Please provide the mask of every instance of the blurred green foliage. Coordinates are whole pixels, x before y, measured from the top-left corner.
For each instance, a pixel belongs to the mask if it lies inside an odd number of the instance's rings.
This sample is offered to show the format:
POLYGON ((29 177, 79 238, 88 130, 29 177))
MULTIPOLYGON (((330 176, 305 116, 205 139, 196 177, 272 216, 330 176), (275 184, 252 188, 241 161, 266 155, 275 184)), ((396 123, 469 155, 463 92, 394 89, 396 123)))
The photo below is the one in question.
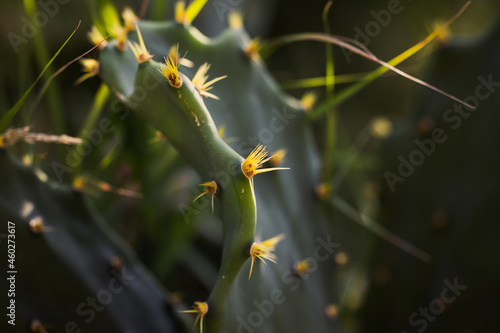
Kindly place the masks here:
MULTIPOLYGON (((426 165, 427 171, 417 171, 412 182, 400 184, 402 189, 391 195, 382 175, 412 143, 423 118, 438 119, 450 101, 400 77, 388 74, 340 106, 338 110, 335 156, 335 192, 343 196, 362 213, 376 217, 399 235, 421 247, 435 257, 435 263, 429 266, 374 237, 371 233, 335 210, 329 211, 336 240, 341 240, 350 262, 330 277, 342 304, 342 326, 345 331, 357 331, 361 321, 368 324, 366 332, 379 325, 386 330, 403 330, 409 328, 407 316, 438 294, 443 280, 462 273, 459 248, 480 244, 482 233, 472 239, 461 236, 459 245, 447 245, 459 241, 450 236, 428 237, 432 230, 414 230, 423 221, 427 223, 432 211, 443 208, 452 219, 463 214, 459 208, 467 203, 449 199, 456 183, 484 173, 488 179, 495 179, 495 172, 487 168, 496 138, 493 130, 473 132, 464 140, 446 144, 448 154, 462 154, 464 160, 433 156, 426 165), (389 117, 393 131, 388 143, 376 138, 362 139, 376 116, 389 117), (400 280, 398 274, 389 275, 399 288, 378 290, 380 276, 386 285, 387 268, 405 272, 405 278, 400 280), (443 195, 426 204, 421 203, 436 183, 435 177, 448 180, 441 185, 443 195), (438 159, 452 169, 470 159, 477 160, 475 169, 461 168, 451 175, 439 167, 438 159), (396 313, 397 308, 406 297, 400 294, 413 289, 419 288, 396 313), (368 288, 368 304, 360 320, 357 312, 363 306, 368 288), (439 256, 458 256, 453 265, 439 256), (421 282, 415 277, 427 272, 421 282), (400 147, 393 142, 404 142, 408 145, 400 147), (373 321, 373 312, 382 319, 373 321), (384 307, 378 302, 386 297, 384 307), (392 255, 397 259, 381 260, 392 255)), ((120 196, 89 185, 85 191, 103 216, 136 252, 140 259, 170 291, 181 291, 183 300, 204 299, 216 277, 221 255, 222 228, 217 218, 209 214, 209 207, 189 224, 185 223, 178 206, 189 202, 197 195, 196 186, 202 181, 164 138, 158 137, 156 130, 122 105, 115 96, 109 96, 98 120, 109 119, 113 125, 78 168, 83 176, 143 193, 143 199, 120 196)), ((72 1, 60 5, 56 14, 15 52, 8 37, 9 32, 21 35, 26 21, 32 15, 20 1, 3 3, 0 29, 4 37, 0 41, 0 115, 8 110, 36 78, 46 62, 40 51, 44 46, 49 57, 56 51, 81 19, 81 27, 52 66, 55 70, 90 48, 86 35, 92 24, 88 1, 72 1)), ((451 26, 451 40, 434 44, 401 65, 404 70, 460 97, 466 97, 475 86, 477 76, 497 72, 498 50, 492 47, 498 40, 498 34, 492 34, 499 16, 500 3, 494 0, 474 1, 462 17, 451 26)), ((95 102, 95 96, 100 84, 99 80, 91 79, 78 86, 72 85, 82 72, 76 64, 69 67, 51 83, 51 90, 38 106, 33 104, 36 94, 31 95, 13 124, 17 127, 30 125, 34 131, 78 136, 95 102)), ((463 5, 463 1, 422 1, 400 1, 402 10, 365 45, 382 60, 390 59, 426 37, 436 24, 447 20, 463 5)), ((250 35, 267 39, 289 33, 324 30, 321 16, 325 1, 243 1, 240 5, 250 35)), ((266 60, 266 66, 278 82, 325 75, 325 46, 319 43, 305 42, 284 47, 266 60)), ((366 31, 366 23, 376 21, 373 13, 387 8, 389 1, 335 1, 329 19, 331 33, 353 38, 359 30, 366 31)), ((13 151, 21 158, 27 154, 53 179, 57 179, 51 161, 65 161, 72 149, 43 144, 32 146, 20 144, 13 151)), ((478 207, 460 225, 466 229, 478 220, 491 220, 496 212, 482 209, 494 195, 489 181, 476 188, 459 187, 459 193, 476 193, 478 207)), ((226 16, 221 17, 214 0, 209 2, 192 24, 211 38, 228 25, 226 16)), ((353 56, 348 61, 343 50, 334 47, 335 73, 339 75, 366 72, 377 68, 372 62, 353 56)), ((151 0, 145 17, 160 20, 173 17, 173 3, 151 0)), ((490 100, 483 110, 492 117, 471 118, 463 130, 496 123, 494 102, 490 100)), ((319 151, 324 151, 325 123, 319 121, 314 124, 316 143, 319 151)), ((143 4, 139 1, 114 1, 118 10, 129 4, 137 13, 143 4)), ((296 89, 287 91, 299 99, 306 89, 296 89)), ((321 100, 325 98, 325 86, 314 89, 321 100)), ((65 183, 72 183, 75 174, 66 173, 63 177, 65 183)), ((428 326, 437 332, 453 326, 428 326)), ((483 275, 471 278, 471 290, 483 275)), ((492 300, 486 303, 490 313, 496 303, 492 300)), ((475 330, 472 320, 470 326, 454 328, 475 330)), ((490 328, 488 318, 484 317, 484 328, 490 328)), ((469 309, 460 307, 459 315, 469 309)), ((468 301, 481 302, 482 297, 468 301)), ((494 264, 481 262, 481 267, 494 264)), ((491 223, 483 227, 490 231, 491 223)))

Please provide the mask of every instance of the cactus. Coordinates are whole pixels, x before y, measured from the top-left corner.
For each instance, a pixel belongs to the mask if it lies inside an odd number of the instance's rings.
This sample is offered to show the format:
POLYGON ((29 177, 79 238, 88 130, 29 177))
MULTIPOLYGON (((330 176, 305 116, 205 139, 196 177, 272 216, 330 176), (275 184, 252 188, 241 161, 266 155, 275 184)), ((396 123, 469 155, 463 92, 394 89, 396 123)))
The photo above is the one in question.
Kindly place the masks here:
MULTIPOLYGON (((81 196, 63 185, 55 186, 33 174, 41 172, 15 164, 1 151, 3 175, 12 175, 0 197, 8 197, 8 192, 16 183, 23 184, 15 205, 1 207, 3 214, 13 208, 13 218, 32 228, 32 235, 25 227, 21 239, 37 237, 55 249, 33 265, 22 264, 34 272, 47 262, 55 269, 64 270, 64 278, 92 295, 100 292, 100 286, 111 278, 109 271, 103 271, 105 264, 128 268, 138 279, 116 297, 124 298, 120 305, 113 303, 104 310, 108 314, 89 324, 92 331, 111 330, 142 332, 184 331, 189 312, 201 332, 274 332, 337 331, 338 299, 332 278, 335 270, 335 254, 338 247, 331 226, 331 207, 322 200, 330 196, 332 190, 322 177, 310 120, 332 105, 332 98, 313 114, 308 112, 312 104, 310 97, 301 102, 285 94, 268 73, 259 54, 260 42, 247 35, 238 16, 230 16, 231 28, 210 40, 190 24, 206 1, 196 0, 187 9, 181 1, 176 8, 176 21, 154 22, 138 19, 129 9, 124 12, 123 25, 109 1, 101 0, 102 11, 89 35, 99 51, 97 60, 81 59, 85 74, 76 82, 80 83, 98 74, 103 82, 101 93, 105 95, 109 89, 120 102, 160 132, 184 160, 199 176, 201 189, 193 200, 208 200, 211 209, 201 210, 194 205, 179 207, 186 223, 193 221, 197 215, 215 216, 221 221, 223 232, 221 263, 216 276, 207 278, 211 291, 204 299, 194 299, 192 307, 165 302, 169 297, 145 271, 113 233, 107 229, 81 196), (23 215, 22 198, 33 198, 35 220, 23 215), (81 273, 85 268, 77 262, 81 257, 101 268, 81 273), (50 211, 40 208, 47 199, 55 205, 50 211), (58 244, 63 231, 71 235, 66 243, 58 244), (28 185, 37 190, 27 194, 28 185), (63 244, 71 249, 64 253, 63 244), (109 32, 113 38, 104 39, 109 32)), ((31 322, 32 330, 61 329, 74 314, 72 307, 57 312, 55 305, 42 308, 23 294, 21 311, 24 324, 31 322)), ((395 65, 430 41, 431 37, 388 64, 331 36, 307 34, 290 37, 288 41, 301 40, 309 36, 314 40, 339 44, 395 71, 395 65)), ((26 288, 53 292, 62 297, 55 285, 39 286, 35 282, 20 280, 26 288)), ((343 95, 342 100, 371 80, 382 74, 384 70, 375 73, 343 95)), ((61 299, 59 304, 72 304, 87 292, 79 292, 71 300, 61 299)), ((75 178, 73 186, 82 190, 81 178, 75 178)), ((329 164, 327 173, 334 171, 329 164)), ((9 214, 0 218, 11 219, 9 214)))
POLYGON ((319 331, 332 331, 337 325, 325 316, 325 308, 334 301, 331 282, 324 276, 331 276, 333 259, 331 255, 338 244, 332 245, 328 222, 319 212, 320 204, 313 194, 319 178, 318 169, 313 165, 317 158, 307 117, 299 102, 283 94, 251 49, 251 40, 242 29, 229 29, 211 41, 190 25, 173 22, 158 23, 138 21, 136 30, 127 35, 132 47, 121 51, 117 40, 110 41, 99 53, 100 77, 124 103, 161 131, 178 152, 198 173, 202 182, 215 182, 215 214, 219 216, 223 224, 224 234, 222 262, 216 281, 207 300, 199 300, 193 311, 200 313, 207 332, 252 331, 305 331, 313 328, 319 331), (229 76, 215 84, 211 91, 218 99, 205 98, 195 79, 195 69, 181 67, 178 54, 164 59, 177 44, 181 55, 188 50, 187 57, 196 65, 210 64, 208 75, 216 77, 223 75, 229 76), (287 150, 282 164, 293 169, 253 176, 262 170, 249 170, 248 166, 266 162, 265 149, 257 145, 265 143, 269 151, 287 150), (227 144, 219 135, 217 128, 225 125, 227 135, 249 138, 239 144, 227 144), (272 246, 262 240, 283 233, 285 240, 272 246), (307 258, 312 262, 303 265, 302 276, 294 270, 294 264, 307 258), (265 265, 255 258, 276 258, 276 264, 265 265), (273 252, 256 253, 257 246, 273 252), (292 321, 293 313, 301 313, 301 318, 292 321), (209 309, 203 313, 200 309, 201 301, 209 309), (309 266, 315 272, 306 273, 309 266), (251 265, 254 272, 249 280, 251 265), (322 261, 314 256, 320 253, 322 261))

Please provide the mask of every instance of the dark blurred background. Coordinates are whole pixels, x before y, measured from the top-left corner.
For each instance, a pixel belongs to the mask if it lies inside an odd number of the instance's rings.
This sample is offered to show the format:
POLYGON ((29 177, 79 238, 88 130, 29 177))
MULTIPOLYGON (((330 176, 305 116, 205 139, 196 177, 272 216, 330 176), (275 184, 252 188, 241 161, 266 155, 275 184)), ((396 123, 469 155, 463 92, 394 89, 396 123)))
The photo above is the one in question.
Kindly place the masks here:
MULTIPOLYGON (((335 190, 346 194, 363 211, 371 213, 389 229, 434 256, 430 264, 415 259, 346 218, 336 220, 338 237, 351 240, 344 248, 350 258, 347 269, 334 280, 345 305, 341 318, 344 331, 381 332, 477 332, 496 331, 495 316, 500 309, 498 280, 500 276, 496 257, 500 251, 496 237, 500 220, 495 204, 499 197, 499 95, 494 85, 490 95, 454 129, 444 116, 454 102, 401 77, 388 73, 338 107, 336 168, 342 170, 344 160, 349 160, 358 135, 378 117, 383 116, 392 130, 384 140, 373 140, 362 146, 355 146, 356 157, 335 190), (425 163, 392 190, 386 181, 385 171, 397 172, 400 155, 406 158, 416 149, 415 140, 430 139, 435 128, 442 128, 448 138, 425 163), (446 304, 440 295, 456 279, 468 288, 454 301, 446 304), (445 309, 430 310, 429 318, 418 311, 444 303, 445 309)), ((105 141, 83 164, 83 170, 116 186, 151 193, 141 201, 95 190, 90 193, 98 208, 111 224, 135 249, 142 260, 171 291, 182 290, 188 299, 205 294, 211 285, 220 256, 221 229, 216 221, 188 224, 174 222, 182 220, 177 207, 192 198, 192 190, 200 181, 166 142, 144 141, 148 137, 154 141, 155 132, 131 113, 105 141), (113 157, 103 168, 103 157, 113 157), (158 152, 166 150, 166 156, 158 157, 158 152)), ((476 0, 450 28, 449 36, 433 43, 398 67, 460 98, 474 95, 481 79, 500 81, 500 2, 496 0, 476 0)), ((87 2, 74 0, 59 6, 59 10, 41 29, 42 33, 19 44, 17 53, 8 37, 10 32, 21 36, 27 15, 22 1, 3 1, 0 22, 0 114, 5 113, 32 83, 47 61, 39 54, 44 47, 50 58, 82 19, 81 27, 51 66, 52 72, 90 48, 86 35, 92 23, 87 2)), ((17 126, 30 125, 34 131, 58 134, 51 115, 55 107, 60 109, 64 134, 78 135, 100 83, 99 79, 90 79, 75 87, 74 82, 81 74, 80 66, 75 62, 52 82, 51 89, 40 103, 32 107, 36 94, 31 95, 14 122, 17 126), (33 118, 27 117, 33 107, 33 118)), ((450 19, 466 1, 400 0, 401 13, 393 15, 389 24, 364 43, 380 59, 389 60, 425 38, 437 25, 450 19)), ((244 14, 246 28, 250 35, 264 40, 292 33, 324 31, 321 14, 327 1, 232 0, 244 14)), ((267 67, 278 82, 325 76, 325 45, 313 42, 303 42, 284 46, 266 60, 267 67)), ((339 0, 334 2, 329 14, 330 30, 334 34, 353 38, 374 19, 373 12, 385 10, 392 1, 355 1, 339 0)), ((210 38, 227 27, 227 17, 221 15, 214 1, 210 1, 192 24, 210 38)), ((342 50, 334 47, 335 73, 341 75, 371 71, 378 66, 353 54, 348 60, 342 50)), ((52 146, 36 145, 36 153, 49 177, 56 178, 48 161, 64 159, 64 153, 52 146)), ((172 2, 150 0, 145 19, 172 19, 172 2)), ((320 101, 325 98, 325 87, 287 89, 292 96, 299 98, 307 91, 317 92, 320 101)), ((142 1, 118 1, 114 2, 119 10, 128 5, 138 13, 142 1)), ((319 120, 315 125, 318 139, 324 135, 324 125, 319 120)), ((104 115, 116 117, 105 108, 104 115)), ((341 84, 334 88, 339 91, 346 86, 341 84)))

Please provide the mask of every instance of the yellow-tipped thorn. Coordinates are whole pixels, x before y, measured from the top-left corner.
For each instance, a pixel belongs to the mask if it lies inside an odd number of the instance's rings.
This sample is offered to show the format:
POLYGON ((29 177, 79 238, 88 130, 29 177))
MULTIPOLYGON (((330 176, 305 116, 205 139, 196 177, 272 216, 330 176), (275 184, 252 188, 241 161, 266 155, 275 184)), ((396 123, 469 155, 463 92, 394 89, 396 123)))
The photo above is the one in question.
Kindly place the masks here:
POLYGON ((124 21, 125 28, 129 31, 133 31, 136 27, 136 22, 139 20, 137 16, 131 8, 127 6, 122 12, 122 17, 124 21))
POLYGON ((171 51, 169 55, 164 58, 166 64, 160 63, 160 67, 159 71, 167 78, 171 86, 179 89, 182 85, 182 79, 179 73, 178 68, 183 60, 179 58, 178 51, 178 43, 173 52, 171 51))
POLYGON ((117 41, 116 47, 121 51, 125 51, 127 38, 127 34, 128 32, 126 28, 122 26, 118 22, 114 22, 114 23, 111 29, 111 33, 116 37, 117 41))
POLYGON ((280 234, 263 242, 254 242, 250 248, 251 266, 249 274, 249 280, 252 274, 254 262, 256 258, 260 260, 266 264, 265 260, 268 260, 276 264, 277 257, 273 252, 275 249, 277 244, 285 238, 284 234, 280 234))
POLYGON ((91 30, 87 35, 90 41, 95 45, 99 45, 97 49, 101 50, 107 46, 107 41, 104 40, 105 38, 96 26, 92 26, 91 30))
POLYGON ((228 18, 229 26, 231 29, 235 30, 239 30, 243 29, 243 17, 240 11, 231 11, 228 18))
POLYGON ((85 74, 75 81, 75 85, 77 85, 90 78, 95 76, 99 74, 99 63, 97 60, 93 59, 85 58, 83 58, 79 60, 79 61, 82 66, 82 69, 85 74))
POLYGON ((199 185, 205 187, 204 191, 193 200, 193 202, 197 200, 206 194, 209 193, 212 195, 211 201, 212 213, 214 213, 214 197, 217 191, 217 183, 214 181, 209 181, 211 182, 206 182, 199 185))
POLYGON ((184 0, 180 0, 176 2, 175 7, 175 21, 182 24, 189 24, 191 23, 187 17, 186 14, 186 3, 184 0))
POLYGON ((221 76, 214 79, 208 82, 206 82, 208 75, 206 75, 210 67, 210 64, 206 63, 200 66, 198 70, 192 80, 192 82, 196 88, 199 92, 201 96, 208 97, 219 100, 217 96, 207 92, 209 90, 213 88, 212 85, 216 82, 221 80, 227 77, 227 75, 221 76))
POLYGON ((209 311, 209 307, 207 303, 205 302, 194 302, 193 308, 192 310, 188 310, 180 311, 178 312, 185 313, 196 313, 197 315, 195 322, 193 326, 194 328, 198 322, 199 320, 200 322, 200 333, 203 333, 203 320, 205 316, 208 312, 209 311))
POLYGON ((139 41, 139 45, 135 42, 131 42, 129 41, 128 43, 138 62, 139 63, 145 62, 150 60, 154 57, 148 51, 145 46, 145 44, 141 33, 139 28, 135 22, 135 24, 139 41))
POLYGON ((179 50, 179 44, 176 44, 171 47, 169 51, 168 57, 170 57, 174 63, 178 63, 180 67, 181 66, 182 66, 190 68, 194 67, 194 63, 191 61, 185 58, 185 56, 179 59, 179 53, 178 48, 179 50))
POLYGON ((260 58, 259 53, 261 49, 262 45, 260 38, 256 37, 249 42, 244 49, 244 50, 248 57, 255 61, 260 61, 260 58))
POLYGON ((266 147, 259 144, 250 154, 244 161, 241 166, 242 171, 245 176, 250 180, 256 174, 268 172, 278 170, 286 170, 291 169, 284 167, 277 167, 264 169, 260 169, 263 164, 271 159, 275 156, 266 157, 268 156, 268 152, 266 151, 266 147))

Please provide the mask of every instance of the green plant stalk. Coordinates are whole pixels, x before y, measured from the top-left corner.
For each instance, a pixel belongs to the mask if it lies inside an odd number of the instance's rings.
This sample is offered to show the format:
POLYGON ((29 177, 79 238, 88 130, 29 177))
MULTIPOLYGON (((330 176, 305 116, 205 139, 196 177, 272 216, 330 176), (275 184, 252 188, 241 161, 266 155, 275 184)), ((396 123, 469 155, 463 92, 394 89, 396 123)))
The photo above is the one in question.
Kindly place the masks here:
MULTIPOLYGON (((280 86, 284 89, 299 89, 319 87, 327 85, 330 80, 326 75, 322 77, 317 77, 302 79, 292 80, 280 81, 280 86)), ((336 85, 340 84, 351 83, 359 81, 363 79, 369 72, 364 72, 362 73, 346 74, 342 75, 342 74, 335 75, 334 82, 336 85)))
POLYGON ((152 20, 160 21, 165 20, 167 16, 168 18, 167 8, 169 8, 170 2, 169 0, 153 0, 151 3, 152 20))
POLYGON ((59 54, 74 34, 78 28, 80 24, 77 27, 67 39, 45 66, 39 75, 36 79, 16 103, 0 120, 0 133, 2 133, 7 127, 12 119, 23 105, 26 99, 33 88, 43 76, 46 72, 54 60, 59 54))
POLYGON ((121 21, 120 16, 118 12, 113 4, 110 0, 97 0, 99 7, 100 18, 103 25, 106 29, 107 32, 111 32, 112 28, 116 25, 121 25, 121 21))
MULTIPOLYGON (((334 151, 336 142, 337 124, 337 115, 334 109, 334 111, 328 113, 326 117, 326 128, 325 145, 323 169, 323 183, 330 184, 333 178, 334 166, 334 151)), ((326 95, 330 98, 334 98, 335 78, 335 72, 333 52, 333 44, 326 44, 326 95)), ((328 17, 329 10, 334 1, 330 0, 325 6, 322 17, 325 33, 330 34, 330 29, 328 17)))
POLYGON ((97 27, 100 32, 104 35, 109 34, 115 25, 121 25, 121 21, 120 16, 118 12, 110 0, 86 0, 87 6, 92 18, 92 24, 97 27))
MULTIPOLYGON (((63 112, 62 97, 57 86, 57 83, 55 83, 49 87, 47 93, 48 106, 54 131, 59 134, 66 133, 65 116, 63 112)), ((35 35, 34 39, 36 60, 39 69, 44 68, 45 64, 49 61, 49 57, 45 40, 41 30, 35 35)), ((34 0, 23 0, 26 13, 28 17, 33 17, 36 11, 36 4, 34 0)), ((49 69, 43 79, 44 83, 54 73, 49 69)))
MULTIPOLYGON (((309 115, 311 119, 317 119, 320 115, 329 110, 333 109, 341 104, 356 94, 373 81, 382 75, 386 73, 389 69, 383 66, 380 67, 364 77, 359 81, 342 90, 332 98, 328 98, 310 113, 309 115)), ((401 55, 388 62, 391 65, 395 66, 407 58, 401 59, 401 55)))
POLYGON ((88 11, 90 14, 92 20, 92 24, 97 27, 98 30, 103 34, 107 33, 106 28, 102 22, 101 17, 101 16, 98 5, 97 0, 86 0, 87 8, 88 6, 88 11))
MULTIPOLYGON (((30 56, 31 52, 21 52, 18 54, 19 60, 19 68, 18 95, 21 96, 26 89, 30 84, 32 80, 31 73, 32 66, 31 65, 31 60, 30 56)), ((19 126, 30 126, 32 121, 31 118, 30 108, 28 106, 33 103, 33 96, 28 96, 26 103, 20 110, 20 114, 21 118, 19 122, 18 121, 19 126)), ((23 155, 29 159, 33 160, 34 153, 34 149, 33 145, 23 144, 23 155)), ((3 110, 7 110, 9 106, 1 109, 3 110)), ((7 97, 2 101, 7 102, 7 97)))
MULTIPOLYGON (((19 70, 18 93, 21 97, 23 93, 29 87, 32 80, 31 74, 30 53, 28 52, 19 52, 19 70)), ((30 96, 27 101, 27 105, 22 107, 20 110, 22 119, 21 122, 22 126, 28 126, 31 121, 31 117, 29 112, 29 108, 26 106, 31 103, 32 99, 30 96)))
MULTIPOLYGON (((390 70, 412 81, 424 86, 465 106, 475 111, 475 107, 442 90, 406 73, 395 67, 398 64, 420 50, 438 36, 461 15, 472 1, 468 1, 450 20, 436 29, 423 40, 389 62, 385 62, 374 55, 365 50, 347 43, 345 38, 321 33, 302 33, 283 36, 269 41, 263 44, 260 54, 263 58, 267 57, 277 49, 289 43, 304 41, 315 41, 333 44, 348 50, 356 54, 374 62, 386 68, 386 69, 379 68, 370 74, 374 76, 348 88, 340 99, 340 103, 354 94, 370 82, 387 71, 390 70)), ((339 104, 338 97, 333 95, 307 115, 313 120, 321 114, 329 110, 333 107, 339 104)))
POLYGON ((7 110, 8 107, 7 102, 7 92, 5 88, 5 77, 3 74, 1 66, 0 68, 0 110, 7 110))
POLYGON ((375 221, 353 207, 338 195, 331 198, 331 202, 333 206, 353 221, 365 227, 383 239, 394 245, 402 250, 426 263, 430 263, 432 260, 432 256, 426 252, 416 247, 412 244, 391 232, 375 221))
MULTIPOLYGON (((299 260, 315 251, 317 235, 327 232, 326 220, 314 210, 305 213, 301 206, 313 207, 316 202, 313 195, 307 195, 321 176, 311 162, 317 160, 308 120, 297 102, 288 98, 271 78, 265 68, 248 57, 244 52, 248 39, 244 31, 227 30, 220 36, 209 41, 192 26, 170 22, 157 23, 141 21, 139 26, 147 48, 158 60, 174 45, 179 42, 182 54, 189 49, 189 58, 197 65, 207 62, 211 64, 211 78, 228 73, 228 78, 215 85, 214 92, 221 100, 202 99, 190 81, 183 74, 193 75, 195 71, 181 68, 183 84, 179 89, 173 88, 158 70, 158 63, 154 61, 139 64, 129 48, 119 52, 111 41, 100 53, 100 76, 124 103, 163 133, 180 155, 201 177, 200 182, 215 180, 219 186, 215 198, 215 214, 219 215, 223 226, 222 263, 211 293, 205 301, 210 305, 204 321, 206 332, 223 332, 221 324, 229 331, 234 331, 238 313, 246 313, 256 295, 267 296, 273 285, 280 284, 282 271, 289 268, 295 260, 299 260), (255 229, 256 209, 250 181, 241 174, 242 157, 223 144, 211 119, 222 125, 228 120, 226 111, 235 116, 227 125, 231 136, 240 134, 245 137, 255 135, 260 129, 277 125, 274 141, 268 145, 270 152, 283 148, 287 150, 284 165, 295 164, 294 172, 277 172, 259 176, 270 181, 263 184, 256 180, 255 195, 267 202, 268 207, 279 205, 279 218, 272 222, 265 209, 259 213, 259 233, 268 237, 282 233, 289 239, 301 237, 302 241, 286 250, 281 246, 276 249, 277 266, 269 265, 265 268, 270 279, 266 281, 260 272, 248 280, 248 271, 240 272, 242 265, 246 268, 255 229), (235 292, 248 301, 235 298, 235 292), (205 103, 210 109, 209 115, 205 103), (321 220, 326 223, 314 223, 321 220)), ((328 299, 320 295, 314 302, 300 308, 314 318, 315 326, 320 327, 319 331, 331 331, 335 324, 323 318, 323 311, 328 299)), ((293 295, 311 296, 319 284, 330 290, 330 284, 320 280, 318 273, 293 295)), ((278 331, 290 331, 289 323, 267 322, 278 331)), ((242 153, 255 147, 257 143, 247 142, 247 148, 239 147, 242 153)), ((289 302, 279 310, 289 314, 289 302)), ((129 39, 137 40, 137 32, 130 32, 129 39)), ((321 270, 330 271, 331 265, 322 265, 321 270)))
POLYGON ((81 130, 80 135, 85 131, 90 131, 94 127, 97 120, 101 114, 110 96, 110 91, 108 86, 103 82, 99 87, 94 98, 93 104, 88 113, 87 117, 81 130))
POLYGON ((101 173, 102 172, 110 165, 112 161, 114 161, 117 156, 120 153, 121 149, 120 144, 115 144, 100 161, 96 170, 96 175, 101 173))
MULTIPOLYGON (((223 323, 225 310, 225 303, 234 279, 249 256, 249 249, 254 238, 256 222, 256 205, 252 186, 250 182, 243 174, 240 167, 243 159, 220 138, 214 123, 202 99, 189 79, 181 73, 183 83, 180 88, 171 87, 168 82, 158 71, 159 65, 152 60, 139 65, 136 77, 136 91, 140 90, 141 84, 150 76, 154 76, 157 81, 162 82, 157 88, 148 92, 148 96, 136 106, 135 110, 165 135, 177 150, 198 172, 204 181, 215 180, 220 189, 216 195, 222 208, 215 210, 221 212, 224 237, 222 263, 214 286, 208 300, 210 311, 207 317, 208 331, 217 332, 223 323), (159 113, 159 105, 171 105, 159 113)), ((123 102, 129 104, 138 98, 135 94, 123 102)))
MULTIPOLYGON (((327 99, 320 105, 311 112, 309 113, 310 119, 315 119, 321 114, 337 106, 358 92, 374 80, 382 75, 391 69, 383 65, 366 76, 358 82, 343 90, 337 95, 327 99)), ((437 37, 455 21, 467 8, 472 1, 468 1, 456 14, 445 23, 437 28, 423 40, 386 63, 394 68, 394 67, 421 50, 437 37)), ((463 104, 463 102, 450 95, 441 91, 439 92, 463 104)), ((440 90, 426 85, 428 87, 436 91, 440 90)))
MULTIPOLYGON (((406 73, 395 67, 393 63, 383 61, 372 54, 365 51, 346 42, 344 38, 320 33, 300 33, 280 37, 265 43, 261 50, 262 56, 268 56, 281 46, 294 42, 307 41, 315 41, 333 44, 348 50, 380 65, 412 81, 424 86, 465 106, 471 109, 475 109, 473 106, 442 90, 406 73)), ((405 59, 412 55, 426 45, 433 39, 438 36, 440 31, 446 24, 436 30, 423 41, 403 53, 401 56, 405 59)), ((324 102, 314 110, 307 115, 312 119, 316 119, 319 115, 337 105, 336 97, 332 97, 324 102)), ((393 61, 397 58, 398 64, 402 61, 397 56, 393 61)), ((363 81, 358 84, 363 84, 367 81, 363 81)), ((381 75, 380 73, 375 78, 381 75)), ((381 73, 386 72, 386 70, 381 73)))
POLYGON ((194 20, 205 5, 206 4, 208 0, 193 0, 189 5, 186 10, 185 14, 187 19, 191 22, 194 20))
MULTIPOLYGON (((99 87, 97 91, 92 105, 85 120, 80 133, 80 137, 82 137, 82 142, 80 145, 86 144, 84 137, 84 132, 88 132, 93 129, 105 106, 110 96, 110 91, 108 86, 103 82, 99 87)), ((75 167, 75 172, 73 173, 75 177, 79 176, 82 168, 82 162, 75 167)))

